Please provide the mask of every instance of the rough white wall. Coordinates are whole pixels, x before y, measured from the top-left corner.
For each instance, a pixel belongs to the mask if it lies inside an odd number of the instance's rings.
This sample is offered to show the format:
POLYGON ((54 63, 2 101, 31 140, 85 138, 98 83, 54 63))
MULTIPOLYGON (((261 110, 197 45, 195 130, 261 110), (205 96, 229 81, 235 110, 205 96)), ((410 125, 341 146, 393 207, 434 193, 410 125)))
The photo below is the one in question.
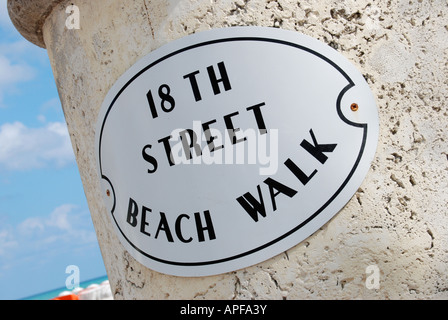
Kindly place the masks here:
POLYGON ((310 298, 329 299, 448 299, 448 222, 447 213, 448 191, 447 183, 448 157, 448 6, 446 0, 364 0, 278 1, 256 0, 152 0, 123 1, 119 0, 77 0, 64 2, 55 8, 44 25, 44 38, 53 68, 85 190, 112 289, 116 299, 204 299, 306 299, 310 298), (202 278, 181 278, 163 275, 149 270, 134 260, 119 243, 103 204, 95 166, 94 145, 94 130, 102 100, 114 81, 139 58, 167 42, 197 31, 237 25, 252 25, 276 27, 304 33, 327 43, 348 58, 364 74, 377 100, 380 117, 380 139, 377 153, 367 178, 345 208, 311 237, 284 253, 256 266, 222 275, 202 278), (65 29, 66 6, 73 2, 81 9, 81 30, 65 29), (379 269, 380 289, 370 289, 365 285, 371 274, 365 271, 371 264, 379 269))

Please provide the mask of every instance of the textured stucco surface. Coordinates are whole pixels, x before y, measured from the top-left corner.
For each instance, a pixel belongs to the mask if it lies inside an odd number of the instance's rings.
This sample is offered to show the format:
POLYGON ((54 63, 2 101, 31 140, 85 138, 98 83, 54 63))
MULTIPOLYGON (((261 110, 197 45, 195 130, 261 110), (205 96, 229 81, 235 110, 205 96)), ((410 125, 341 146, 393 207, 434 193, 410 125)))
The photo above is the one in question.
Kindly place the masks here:
POLYGON ((448 5, 446 1, 391 0, 385 1, 362 0, 285 1, 239 0, 163 1, 77 0, 62 3, 55 7, 44 25, 43 32, 85 190, 110 282, 116 299, 360 299, 448 299, 448 186, 448 5), (182 278, 163 275, 149 270, 134 260, 119 243, 103 203, 95 166, 94 137, 98 111, 105 95, 116 79, 139 58, 168 42, 197 31, 237 25, 252 25, 276 27, 304 33, 327 43, 348 58, 365 76, 376 98, 380 119, 380 135, 377 153, 366 179, 344 209, 312 236, 288 251, 258 265, 226 274, 201 278, 182 278), (81 30, 65 29, 65 7, 73 2, 81 9, 81 30), (368 265, 378 266, 380 289, 369 289, 366 285, 368 265))

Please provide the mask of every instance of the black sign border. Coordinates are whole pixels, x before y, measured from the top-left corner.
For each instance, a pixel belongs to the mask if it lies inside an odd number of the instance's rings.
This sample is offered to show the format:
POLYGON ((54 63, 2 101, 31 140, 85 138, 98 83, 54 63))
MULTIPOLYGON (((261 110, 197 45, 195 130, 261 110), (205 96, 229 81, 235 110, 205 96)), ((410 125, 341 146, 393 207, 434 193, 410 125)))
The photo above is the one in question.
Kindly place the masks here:
POLYGON ((357 168, 364 152, 367 139, 367 123, 356 123, 349 120, 343 115, 340 104, 343 96, 350 89, 356 85, 354 83, 344 70, 331 60, 323 55, 311 49, 293 42, 277 39, 258 37, 229 37, 201 42, 172 52, 158 59, 145 67, 136 74, 121 88, 112 101, 104 117, 100 132, 98 149, 100 172, 101 177, 109 183, 112 189, 114 199, 114 203, 111 210, 111 214, 118 229, 126 241, 137 251, 144 256, 158 262, 171 265, 190 267, 217 264, 241 258, 264 249, 278 242, 296 232, 315 218, 336 198, 350 180, 357 168), (104 127, 108 116, 114 104, 127 87, 142 74, 154 66, 176 55, 192 49, 215 44, 234 41, 258 41, 274 43, 289 46, 309 53, 314 55, 328 63, 344 76, 348 83, 339 94, 336 103, 337 112, 339 117, 347 124, 353 126, 363 128, 363 138, 359 153, 354 165, 349 174, 342 184, 326 203, 313 214, 304 221, 283 235, 265 244, 251 250, 229 257, 209 261, 195 262, 181 262, 165 260, 151 255, 142 250, 129 240, 116 221, 114 214, 116 199, 112 183, 109 178, 102 173, 101 154, 101 144, 104 127))

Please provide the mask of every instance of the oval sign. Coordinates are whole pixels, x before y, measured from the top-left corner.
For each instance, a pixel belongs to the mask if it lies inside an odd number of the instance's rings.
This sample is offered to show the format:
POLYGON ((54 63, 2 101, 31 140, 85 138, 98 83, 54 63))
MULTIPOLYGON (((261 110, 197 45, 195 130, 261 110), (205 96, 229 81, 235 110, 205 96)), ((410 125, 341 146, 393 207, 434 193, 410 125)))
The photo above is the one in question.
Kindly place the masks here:
POLYGON ((100 110, 96 132, 96 156, 105 202, 121 242, 134 258, 151 269, 168 274, 182 276, 200 276, 224 273, 259 263, 292 247, 312 234, 338 212, 354 194, 364 178, 375 153, 379 128, 377 108, 370 89, 362 76, 347 59, 323 43, 295 32, 259 27, 237 27, 203 32, 174 41, 142 58, 121 76, 108 93, 100 110))

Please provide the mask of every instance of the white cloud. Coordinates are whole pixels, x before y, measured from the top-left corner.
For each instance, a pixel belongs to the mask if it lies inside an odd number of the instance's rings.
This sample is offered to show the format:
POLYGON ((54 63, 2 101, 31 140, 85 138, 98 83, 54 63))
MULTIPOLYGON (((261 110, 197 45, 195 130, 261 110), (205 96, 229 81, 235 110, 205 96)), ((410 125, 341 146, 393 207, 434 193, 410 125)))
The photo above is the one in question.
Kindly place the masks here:
POLYGON ((4 56, 0 55, 0 85, 2 86, 14 84, 25 81, 31 80, 35 76, 35 72, 33 68, 24 63, 20 64, 19 63, 13 64, 9 59, 4 56))
POLYGON ((70 204, 64 204, 54 209, 48 216, 40 217, 31 217, 26 219, 18 225, 18 230, 20 234, 24 236, 29 236, 42 235, 45 233, 47 237, 52 229, 53 239, 55 232, 64 231, 70 232, 68 234, 73 231, 73 227, 76 223, 77 218, 77 214, 74 214, 73 211, 77 206, 70 204))
POLYGON ((0 108, 5 107, 3 103, 3 99, 6 93, 16 91, 16 85, 21 82, 25 82, 30 80, 34 78, 36 73, 33 68, 24 63, 20 64, 14 64, 9 60, 5 57, 0 55, 0 108))
POLYGON ((69 215, 72 210, 76 208, 76 206, 70 204, 66 204, 56 208, 50 215, 48 219, 45 222, 47 226, 55 227, 61 230, 71 230, 71 224, 69 221, 69 215))
MULTIPOLYGON (((98 241, 90 219, 89 211, 72 204, 64 204, 57 207, 47 215, 41 216, 36 216, 27 218, 15 226, 3 222, 0 226, 0 258, 12 258, 28 254, 37 250, 43 255, 47 252, 54 250, 73 250, 75 242, 77 247, 87 246, 98 241)), ((0 273, 3 267, 0 263, 0 273)))
POLYGON ((11 42, 4 42, 0 43, 0 54, 3 56, 18 59, 26 57, 30 55, 30 53, 33 57, 35 52, 30 52, 34 49, 33 44, 23 38, 22 40, 22 38, 18 40, 14 38, 15 41, 11 42))
POLYGON ((5 0, 1 0, 0 3, 0 26, 9 28, 13 27, 11 20, 10 20, 7 8, 7 1, 5 0))
POLYGON ((18 246, 18 243, 14 238, 13 234, 9 228, 8 229, 4 228, 6 229, 0 230, 0 257, 5 255, 11 250, 12 250, 18 246))
POLYGON ((18 121, 13 123, 6 123, 0 126, 0 169, 13 170, 26 170, 46 167, 51 166, 61 167, 74 162, 74 155, 67 128, 65 123, 61 122, 54 122, 46 124, 44 127, 34 128, 30 128, 18 121))
POLYGON ((28 56, 30 53, 30 46, 32 45, 24 40, 20 40, 12 43, 0 43, 0 107, 5 107, 2 102, 5 94, 17 91, 17 86, 21 83, 32 80, 36 77, 37 71, 26 62, 29 58, 25 60, 20 58, 25 55, 28 56))
POLYGON ((22 234, 29 234, 34 233, 36 229, 38 232, 42 232, 44 229, 44 224, 42 220, 41 222, 41 219, 37 217, 30 217, 32 218, 28 218, 21 223, 18 228, 19 232, 22 234))

